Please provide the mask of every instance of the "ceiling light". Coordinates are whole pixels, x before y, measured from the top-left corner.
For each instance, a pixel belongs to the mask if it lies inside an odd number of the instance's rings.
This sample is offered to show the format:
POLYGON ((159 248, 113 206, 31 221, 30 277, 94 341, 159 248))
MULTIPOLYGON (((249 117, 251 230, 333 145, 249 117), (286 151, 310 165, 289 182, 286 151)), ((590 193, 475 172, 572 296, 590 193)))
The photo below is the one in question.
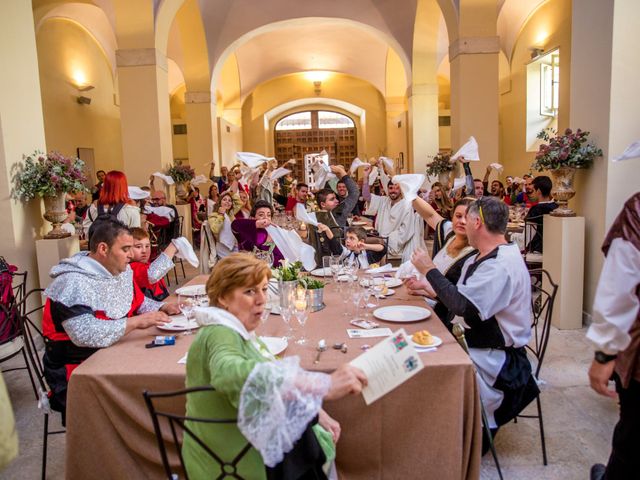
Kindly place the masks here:
POLYGON ((325 80, 329 77, 330 73, 330 72, 326 71, 316 70, 311 70, 313 71, 308 71, 304 73, 305 77, 309 80, 315 83, 316 82, 321 82, 325 80))

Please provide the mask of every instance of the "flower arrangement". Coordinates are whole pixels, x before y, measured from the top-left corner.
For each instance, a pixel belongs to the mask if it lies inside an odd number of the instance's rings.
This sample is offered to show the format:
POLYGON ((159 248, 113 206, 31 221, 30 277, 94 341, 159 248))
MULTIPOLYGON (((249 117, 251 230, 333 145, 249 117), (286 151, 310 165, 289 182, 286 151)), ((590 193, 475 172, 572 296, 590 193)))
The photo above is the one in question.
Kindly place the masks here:
POLYGON ((302 263, 299 261, 294 262, 290 262, 287 259, 281 260, 281 265, 274 270, 273 271, 273 277, 281 281, 295 281, 299 279, 299 275, 302 269, 302 263))
POLYGON ((77 157, 66 157, 58 152, 53 151, 46 154, 36 150, 32 155, 27 156, 23 155, 24 164, 16 166, 18 170, 14 178, 16 186, 13 193, 14 197, 27 201, 37 197, 53 197, 60 193, 87 191, 84 183, 87 179, 83 170, 85 163, 77 157))
POLYGON ((323 288, 326 284, 326 283, 320 280, 314 278, 308 277, 302 277, 304 278, 300 278, 299 283, 304 286, 307 290, 315 290, 323 288))
POLYGON ((187 165, 173 165, 168 168, 166 174, 168 175, 177 183, 189 181, 195 178, 195 172, 192 168, 187 165))
POLYGON ((427 164, 426 174, 429 176, 437 176, 441 174, 451 172, 454 168, 454 164, 450 160, 450 155, 445 153, 439 153, 434 156, 432 161, 427 164))
POLYGON ((559 134, 554 130, 550 128, 541 131, 536 137, 549 143, 540 145, 534 161, 530 167, 538 171, 549 170, 553 170, 564 167, 583 168, 588 168, 596 157, 602 156, 602 150, 587 142, 587 138, 590 132, 578 129, 574 132, 570 129, 566 129, 564 134, 559 134))

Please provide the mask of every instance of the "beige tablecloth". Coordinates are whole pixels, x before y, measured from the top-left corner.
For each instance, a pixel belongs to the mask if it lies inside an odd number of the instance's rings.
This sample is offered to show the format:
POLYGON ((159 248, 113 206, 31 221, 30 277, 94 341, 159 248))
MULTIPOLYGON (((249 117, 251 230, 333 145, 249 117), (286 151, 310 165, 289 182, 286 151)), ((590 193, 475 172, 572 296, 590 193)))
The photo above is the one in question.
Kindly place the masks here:
MULTIPOLYGON (((469 359, 436 316, 432 315, 429 320, 405 324, 380 323, 393 329, 404 327, 409 333, 426 328, 445 341, 435 352, 420 354, 426 368, 407 382, 370 406, 366 406, 361 396, 326 403, 324 408, 342 424, 337 461, 340 479, 396 479, 419 478, 450 479, 478 479, 480 466, 481 422, 478 393, 473 369, 469 359)), ((194 336, 179 336, 175 346, 147 349, 143 347, 154 335, 165 333, 154 328, 144 331, 134 331, 115 345, 97 352, 74 371, 70 381, 68 396, 66 475, 68 479, 102 478, 117 479, 163 478, 162 467, 150 419, 141 394, 143 390, 166 391, 184 388, 185 366, 176 362, 187 352, 194 336)), ((378 339, 358 340, 348 338, 346 331, 350 326, 344 311, 352 308, 350 303, 344 303, 339 286, 330 285, 325 288, 326 308, 310 315, 305 330, 310 341, 308 346, 289 345, 285 355, 300 355, 303 368, 329 372, 359 355, 363 344, 375 344, 378 339), (347 354, 331 349, 323 353, 319 364, 313 365, 316 353, 314 347, 322 337, 329 343, 347 342, 347 354)), ((380 301, 381 305, 410 304, 425 306, 422 299, 409 296, 403 287, 398 287, 395 295, 380 301)), ((282 335, 286 328, 279 316, 272 315, 260 333, 267 335, 282 335)), ((167 407, 184 414, 184 404, 173 402, 167 407)), ((203 283, 207 277, 202 276, 189 283, 203 283)))

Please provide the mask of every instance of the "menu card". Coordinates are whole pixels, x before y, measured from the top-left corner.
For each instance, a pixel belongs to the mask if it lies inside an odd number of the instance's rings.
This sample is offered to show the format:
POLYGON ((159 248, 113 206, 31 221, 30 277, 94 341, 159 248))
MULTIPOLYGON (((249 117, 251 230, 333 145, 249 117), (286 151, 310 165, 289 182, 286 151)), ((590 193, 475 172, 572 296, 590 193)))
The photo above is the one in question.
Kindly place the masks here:
POLYGON ((392 331, 388 328, 373 328, 368 330, 352 329, 347 329, 348 336, 351 338, 368 338, 386 336, 392 336, 392 331))
POLYGON ((410 341, 404 329, 400 329, 390 337, 385 339, 349 363, 365 372, 368 379, 368 385, 362 391, 365 402, 368 405, 372 403, 397 387, 422 370, 424 366, 419 356, 410 341))

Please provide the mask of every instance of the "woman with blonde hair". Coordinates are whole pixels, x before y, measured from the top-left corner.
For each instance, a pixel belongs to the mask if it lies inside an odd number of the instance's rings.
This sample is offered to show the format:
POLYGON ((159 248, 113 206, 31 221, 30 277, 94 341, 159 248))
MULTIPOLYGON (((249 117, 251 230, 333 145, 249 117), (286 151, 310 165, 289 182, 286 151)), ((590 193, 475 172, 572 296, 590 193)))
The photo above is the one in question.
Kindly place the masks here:
MULTIPOLYGON (((186 417, 238 419, 235 424, 213 424, 187 421, 187 426, 224 461, 231 462, 249 441, 252 447, 237 463, 236 472, 240 478, 271 479, 326 478, 324 470, 335 456, 335 446, 340 434, 340 425, 321 408, 323 400, 337 400, 347 395, 359 393, 367 382, 364 372, 346 363, 330 375, 300 369, 298 356, 277 360, 255 333, 263 317, 267 300, 267 286, 271 273, 268 265, 246 253, 234 253, 220 261, 216 266, 206 285, 210 307, 197 309, 196 318, 202 327, 188 353, 186 383, 187 388, 211 384, 216 390, 191 394, 186 406, 186 417)), ((191 436, 185 436, 182 451, 188 476, 192 478, 217 478, 221 473, 220 465, 212 458, 203 454, 202 449, 191 436)))
POLYGON ((450 221, 453 207, 453 204, 448 194, 443 186, 440 182, 435 182, 432 186, 431 195, 431 199, 430 204, 439 215, 446 219, 450 221))
POLYGON ((213 211, 209 217, 208 222, 217 244, 216 248, 217 254, 220 258, 224 258, 234 251, 238 250, 236 239, 232 231, 231 225, 237 213, 242 207, 241 201, 239 195, 228 190, 219 195, 218 201, 214 205, 213 211))

